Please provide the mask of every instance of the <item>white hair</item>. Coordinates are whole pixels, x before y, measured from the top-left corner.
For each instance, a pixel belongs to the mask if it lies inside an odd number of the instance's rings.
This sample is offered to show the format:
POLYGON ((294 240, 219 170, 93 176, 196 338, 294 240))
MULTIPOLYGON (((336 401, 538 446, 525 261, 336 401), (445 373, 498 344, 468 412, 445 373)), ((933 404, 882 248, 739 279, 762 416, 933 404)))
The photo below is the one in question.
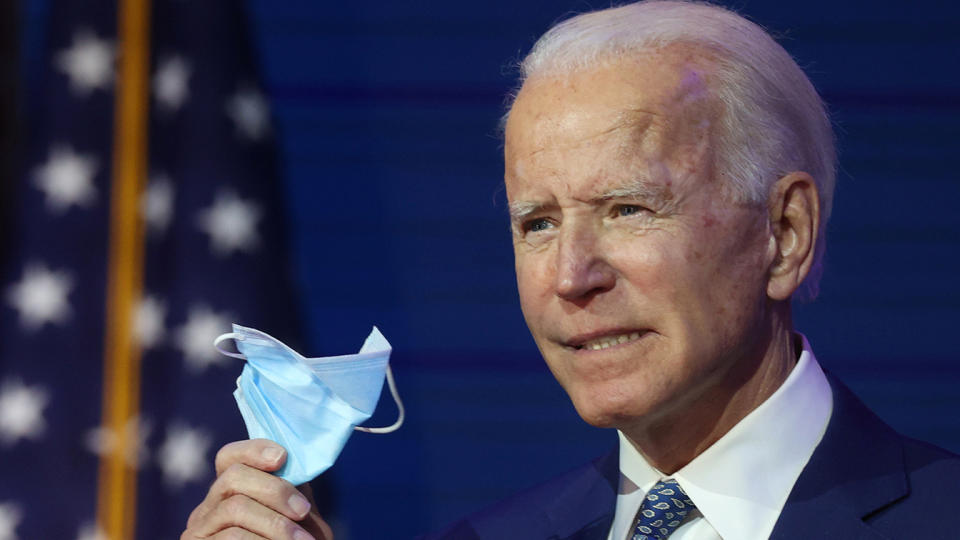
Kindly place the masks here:
POLYGON ((770 186, 783 175, 794 171, 805 171, 813 177, 818 187, 821 213, 814 263, 799 293, 810 300, 817 295, 825 248, 824 232, 831 209, 836 172, 834 138, 826 108, 812 84, 787 52, 759 26, 724 8, 702 2, 669 0, 651 0, 579 15, 557 24, 541 37, 521 64, 521 82, 533 76, 571 73, 628 55, 660 50, 672 44, 690 44, 707 50, 715 68, 715 95, 722 104, 723 112, 716 136, 717 171, 727 182, 735 201, 767 204, 770 186))

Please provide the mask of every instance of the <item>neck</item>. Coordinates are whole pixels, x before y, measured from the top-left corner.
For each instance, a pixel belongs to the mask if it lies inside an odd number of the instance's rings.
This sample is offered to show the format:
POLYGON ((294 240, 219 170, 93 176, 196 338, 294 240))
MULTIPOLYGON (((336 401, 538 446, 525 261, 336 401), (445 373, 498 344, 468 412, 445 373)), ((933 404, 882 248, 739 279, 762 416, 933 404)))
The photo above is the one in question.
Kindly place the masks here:
POLYGON ((654 419, 644 419, 628 426, 624 426, 620 429, 650 464, 666 474, 673 474, 713 444, 776 391, 784 382, 795 365, 798 357, 793 341, 789 304, 776 308, 763 338, 745 351, 742 358, 731 359, 729 368, 700 393, 685 400, 683 405, 654 419))

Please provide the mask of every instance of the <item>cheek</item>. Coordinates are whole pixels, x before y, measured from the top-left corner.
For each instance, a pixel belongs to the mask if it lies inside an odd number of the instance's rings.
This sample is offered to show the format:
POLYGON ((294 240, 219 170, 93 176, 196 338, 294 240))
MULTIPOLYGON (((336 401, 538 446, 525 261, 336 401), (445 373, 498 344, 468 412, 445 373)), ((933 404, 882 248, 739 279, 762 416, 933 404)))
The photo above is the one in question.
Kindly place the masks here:
POLYGON ((660 310, 672 309, 673 303, 681 292, 686 279, 685 274, 689 271, 691 264, 687 253, 677 247, 671 248, 668 242, 661 242, 649 236, 622 243, 619 248, 611 252, 610 260, 620 276, 628 282, 631 293, 656 304, 652 308, 660 310))
POLYGON ((690 262, 689 268, 696 273, 690 277, 688 287, 697 295, 693 300, 699 303, 700 316, 704 318, 703 323, 714 337, 721 340, 731 339, 730 334, 740 334, 753 324, 752 320, 762 309, 765 287, 762 243, 755 238, 743 236, 744 232, 719 226, 702 236, 703 241, 692 247, 687 257, 690 262))
POLYGON ((516 254, 515 259, 515 268, 519 298, 523 314, 531 331, 536 333, 535 324, 537 317, 543 313, 543 303, 551 294, 552 280, 549 265, 543 264, 545 261, 527 254, 516 254))
POLYGON ((662 343, 677 352, 697 347, 697 343, 709 342, 708 335, 716 332, 715 326, 729 316, 727 302, 721 298, 721 290, 726 287, 722 273, 731 269, 724 268, 718 255, 723 246, 717 246, 718 238, 703 242, 671 235, 660 238, 645 237, 634 242, 618 252, 617 263, 621 276, 628 281, 630 291, 644 315, 648 316, 658 332, 669 339, 662 343))

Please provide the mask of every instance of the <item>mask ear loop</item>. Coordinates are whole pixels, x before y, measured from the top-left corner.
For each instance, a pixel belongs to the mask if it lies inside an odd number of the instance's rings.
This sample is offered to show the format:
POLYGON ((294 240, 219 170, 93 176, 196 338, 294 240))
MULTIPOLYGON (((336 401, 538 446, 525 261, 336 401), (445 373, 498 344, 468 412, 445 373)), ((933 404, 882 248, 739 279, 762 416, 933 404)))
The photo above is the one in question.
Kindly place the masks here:
POLYGON ((244 341, 244 335, 237 333, 225 333, 216 338, 213 343, 214 347, 222 354, 231 357, 246 360, 245 356, 242 354, 226 350, 220 347, 220 343, 232 339, 235 341, 244 341))
POLYGON ((355 426, 353 429, 364 432, 378 434, 383 434, 395 431, 403 424, 405 416, 405 409, 397 391, 394 379, 389 364, 386 366, 386 376, 388 385, 392 396, 397 406, 399 412, 398 417, 395 423, 389 426, 383 427, 369 427, 355 426))

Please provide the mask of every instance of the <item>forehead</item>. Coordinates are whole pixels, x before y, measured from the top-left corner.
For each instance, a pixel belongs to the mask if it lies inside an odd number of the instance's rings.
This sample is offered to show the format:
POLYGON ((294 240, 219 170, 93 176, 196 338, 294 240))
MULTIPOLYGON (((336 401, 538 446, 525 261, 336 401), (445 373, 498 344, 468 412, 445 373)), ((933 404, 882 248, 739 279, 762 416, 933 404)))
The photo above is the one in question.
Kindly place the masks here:
MULTIPOLYGON (((548 177, 577 177, 589 173, 603 177, 605 170, 615 168, 619 174, 625 174, 624 167, 631 164, 645 169, 697 151, 708 142, 710 127, 717 115, 717 102, 710 96, 711 72, 709 63, 699 52, 683 47, 635 55, 569 73, 536 75, 527 80, 518 95, 507 122, 505 137, 505 174, 509 196, 520 186, 536 187, 530 180, 548 177)), ((629 172, 636 175, 652 174, 649 169, 629 172)))
POLYGON ((682 101, 705 97, 709 86, 713 84, 715 68, 719 60, 714 52, 699 44, 678 42, 661 47, 613 54, 595 59, 589 66, 556 64, 551 64, 526 78, 509 112, 507 127, 515 116, 522 116, 524 112, 536 115, 566 103, 572 106, 604 105, 621 112, 667 108, 682 101))

